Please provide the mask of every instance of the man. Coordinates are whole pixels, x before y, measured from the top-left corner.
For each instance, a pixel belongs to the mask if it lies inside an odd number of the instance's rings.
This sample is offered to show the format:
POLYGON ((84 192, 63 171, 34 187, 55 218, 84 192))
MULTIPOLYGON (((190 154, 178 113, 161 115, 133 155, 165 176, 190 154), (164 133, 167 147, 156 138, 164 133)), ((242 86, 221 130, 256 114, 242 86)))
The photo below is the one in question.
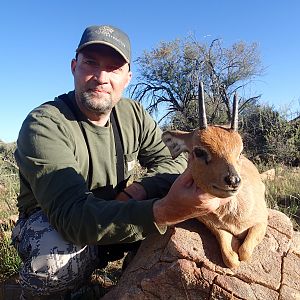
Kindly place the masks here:
POLYGON ((129 83, 132 76, 130 69, 130 43, 126 34, 117 28, 110 26, 91 26, 84 31, 71 66, 75 86, 74 90, 34 109, 26 118, 19 133, 15 155, 20 171, 20 194, 18 198, 18 205, 20 216, 12 235, 13 241, 24 263, 20 272, 20 281, 23 288, 23 299, 59 299, 86 281, 96 267, 110 259, 113 253, 109 245, 126 245, 142 240, 149 234, 155 232, 164 233, 167 225, 176 223, 211 211, 220 205, 220 200, 204 194, 193 183, 189 168, 178 177, 186 167, 186 162, 183 157, 173 160, 161 140, 161 132, 157 125, 139 103, 122 97, 122 93, 129 83), (132 172, 137 161, 148 170, 144 176, 126 187, 126 183, 132 172))

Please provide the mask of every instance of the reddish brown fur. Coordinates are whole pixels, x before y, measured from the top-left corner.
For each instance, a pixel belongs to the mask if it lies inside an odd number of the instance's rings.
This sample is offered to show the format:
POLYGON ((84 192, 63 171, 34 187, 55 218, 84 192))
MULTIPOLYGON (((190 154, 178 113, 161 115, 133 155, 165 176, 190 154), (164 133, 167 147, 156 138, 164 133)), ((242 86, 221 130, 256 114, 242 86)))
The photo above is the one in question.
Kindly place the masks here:
POLYGON ((220 156, 225 156, 230 157, 232 153, 238 153, 242 151, 241 146, 242 148, 242 140, 240 136, 237 132, 230 129, 219 126, 209 126, 208 128, 200 130, 195 130, 194 133, 193 144, 198 145, 199 143, 203 146, 208 148, 213 155, 220 156))
POLYGON ((216 185, 220 187, 224 185, 223 179, 228 171, 228 166, 234 166, 238 172, 239 168, 239 163, 238 159, 243 147, 242 144, 242 139, 238 133, 229 129, 218 126, 211 126, 206 129, 198 130, 194 130, 192 149, 199 145, 208 150, 211 155, 211 162, 207 165, 203 162, 195 159, 192 168, 193 177, 198 186, 209 193, 219 197, 228 197, 229 195, 213 189, 211 185, 216 185))

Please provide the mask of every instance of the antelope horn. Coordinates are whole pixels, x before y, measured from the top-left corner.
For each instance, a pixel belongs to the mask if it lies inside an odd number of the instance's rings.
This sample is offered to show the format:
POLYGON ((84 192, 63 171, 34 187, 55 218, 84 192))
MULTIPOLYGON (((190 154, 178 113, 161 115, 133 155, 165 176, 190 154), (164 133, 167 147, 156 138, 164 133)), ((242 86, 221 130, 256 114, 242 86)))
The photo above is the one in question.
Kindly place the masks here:
POLYGON ((236 92, 235 91, 233 102, 232 118, 231 123, 231 128, 233 131, 237 131, 238 129, 238 97, 236 92))
POLYGON ((199 84, 199 91, 198 95, 199 107, 199 128, 202 129, 206 129, 207 127, 207 121, 205 109, 204 96, 204 91, 203 84, 202 80, 199 84))

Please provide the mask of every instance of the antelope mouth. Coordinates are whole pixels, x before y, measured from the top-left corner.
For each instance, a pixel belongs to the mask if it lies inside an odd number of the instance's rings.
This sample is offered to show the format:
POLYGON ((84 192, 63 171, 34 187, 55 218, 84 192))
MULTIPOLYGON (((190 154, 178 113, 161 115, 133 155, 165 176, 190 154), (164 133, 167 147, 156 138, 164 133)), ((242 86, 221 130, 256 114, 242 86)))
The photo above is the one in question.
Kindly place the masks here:
POLYGON ((221 188, 215 185, 212 185, 213 188, 219 191, 230 194, 232 195, 237 193, 239 189, 240 188, 221 188))

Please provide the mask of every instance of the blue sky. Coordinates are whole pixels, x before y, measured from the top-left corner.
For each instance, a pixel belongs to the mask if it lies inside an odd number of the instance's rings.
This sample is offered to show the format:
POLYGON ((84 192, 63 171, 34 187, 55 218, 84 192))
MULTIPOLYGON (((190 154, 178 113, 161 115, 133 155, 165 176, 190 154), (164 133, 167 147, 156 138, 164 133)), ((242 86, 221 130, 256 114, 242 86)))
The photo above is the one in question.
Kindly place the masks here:
MULTIPOLYGON (((249 1, 235 0, 217 0, 203 1, 199 0, 173 1, 154 0, 148 1, 93 1, 65 1, 61 0, 43 1, 11 1, 2 1, 0 12, 0 56, 1 60, 0 77, 1 94, 0 125, 0 139, 6 142, 11 142, 16 140, 21 125, 28 112, 40 104, 53 98, 58 95, 73 89, 73 80, 70 70, 70 64, 83 31, 88 25, 111 24, 126 31, 131 38, 133 59, 158 46, 161 41, 170 41, 176 38, 183 38, 192 32, 198 40, 204 42, 208 39, 221 38, 226 46, 241 40, 249 43, 258 42, 262 63, 266 70, 265 75, 253 86, 253 93, 262 94, 262 102, 271 104, 280 109, 299 110, 300 88, 299 80, 300 64, 300 1, 296 0, 253 0, 249 1)), ((135 66, 133 76, 137 76, 135 66)))

